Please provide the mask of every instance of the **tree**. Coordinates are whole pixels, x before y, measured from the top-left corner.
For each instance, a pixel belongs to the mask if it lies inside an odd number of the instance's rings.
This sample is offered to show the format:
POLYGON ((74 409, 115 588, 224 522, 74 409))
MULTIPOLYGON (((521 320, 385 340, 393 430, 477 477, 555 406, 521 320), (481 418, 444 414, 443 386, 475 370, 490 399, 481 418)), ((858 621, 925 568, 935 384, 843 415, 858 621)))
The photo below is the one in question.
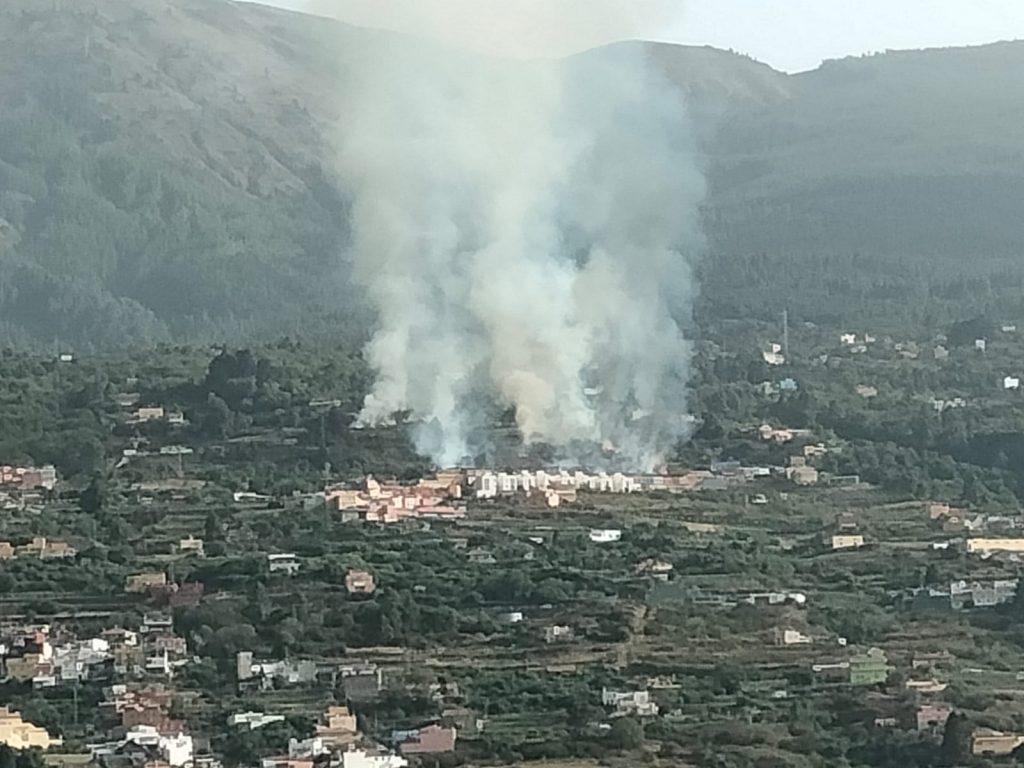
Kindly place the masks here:
POLYGON ((961 765, 968 755, 970 750, 971 731, 966 716, 961 713, 953 712, 946 723, 942 743, 940 749, 940 757, 941 765, 951 767, 961 765))
POLYGON ((614 748, 624 750, 638 749, 644 742, 644 734, 642 726, 636 719, 626 717, 618 719, 614 724, 608 734, 608 743, 614 748))
POLYGON ((106 495, 105 482, 101 476, 95 475, 90 482, 89 486, 81 493, 79 503, 81 511, 86 514, 95 515, 101 511, 104 505, 106 495))

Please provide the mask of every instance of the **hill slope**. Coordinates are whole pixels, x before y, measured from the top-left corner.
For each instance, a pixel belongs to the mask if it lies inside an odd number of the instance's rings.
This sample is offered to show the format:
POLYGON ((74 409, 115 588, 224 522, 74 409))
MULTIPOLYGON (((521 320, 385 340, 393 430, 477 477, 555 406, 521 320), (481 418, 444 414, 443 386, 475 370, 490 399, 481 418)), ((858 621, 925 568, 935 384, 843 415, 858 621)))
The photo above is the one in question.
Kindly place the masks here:
MULTIPOLYGON (((377 34, 286 12, 218 0, 6 0, 0 17, 0 340, 23 344, 56 339, 80 347, 188 339, 240 340, 265 335, 358 332, 360 304, 349 288, 343 258, 346 204, 324 167, 333 128, 344 119, 333 83, 346 58, 370 55, 377 34)), ((706 213, 710 242, 721 257, 708 261, 708 285, 732 285, 746 276, 728 257, 755 253, 792 262, 867 254, 910 274, 936 261, 949 272, 1016 268, 1024 238, 1024 142, 1018 135, 1024 100, 1015 78, 1024 63, 1024 43, 979 48, 894 54, 833 62, 811 73, 790 77, 744 57, 712 49, 650 45, 652 57, 687 94, 707 159, 711 193, 706 213)))

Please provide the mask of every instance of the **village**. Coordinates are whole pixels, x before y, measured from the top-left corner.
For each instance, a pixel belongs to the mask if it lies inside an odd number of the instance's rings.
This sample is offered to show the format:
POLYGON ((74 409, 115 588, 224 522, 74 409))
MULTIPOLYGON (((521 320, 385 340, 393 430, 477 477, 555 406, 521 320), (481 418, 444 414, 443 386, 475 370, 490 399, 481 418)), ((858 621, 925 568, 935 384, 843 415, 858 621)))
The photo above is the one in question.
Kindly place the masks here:
MULTIPOLYGON (((1015 644, 1024 526, 1012 500, 971 490, 954 463, 934 470, 940 479, 918 489, 903 480, 909 468, 898 453, 878 461, 860 441, 808 421, 786 403, 817 390, 861 408, 860 420, 902 413, 887 406, 903 368, 926 367, 934 378, 914 418, 945 419, 1018 413, 1011 373, 1010 335, 942 357, 868 333, 838 339, 809 329, 767 349, 729 414, 707 419, 682 455, 652 473, 561 466, 530 455, 476 467, 434 469, 395 449, 388 434, 334 424, 342 399, 301 396, 288 419, 238 410, 228 425, 176 395, 160 393, 144 365, 111 382, 101 411, 110 423, 102 481, 40 462, 8 462, 0 489, 0 742, 17 750, 39 750, 53 766, 83 763, 103 768, 311 768, 329 763, 344 768, 531 763, 627 766, 640 753, 664 765, 706 765, 702 743, 737 755, 766 750, 802 754, 787 735, 795 718, 863 744, 912 742, 935 752, 959 728, 966 752, 978 759, 1009 759, 1024 742, 1024 655, 1015 644), (976 388, 941 385, 941 377, 958 355, 982 367, 976 388), (798 344, 816 351, 794 364, 798 344)), ((202 359, 178 375, 202 382, 202 359)), ((64 387, 77 371, 66 362, 58 375, 64 387)), ((167 377, 168 360, 156 357, 152 369, 167 377)))

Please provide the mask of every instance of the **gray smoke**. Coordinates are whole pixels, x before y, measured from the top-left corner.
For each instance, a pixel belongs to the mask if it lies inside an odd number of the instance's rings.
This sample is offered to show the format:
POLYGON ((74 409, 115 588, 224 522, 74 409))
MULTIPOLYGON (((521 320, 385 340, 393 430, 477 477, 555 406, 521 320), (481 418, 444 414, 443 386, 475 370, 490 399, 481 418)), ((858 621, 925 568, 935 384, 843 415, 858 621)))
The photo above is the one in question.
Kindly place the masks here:
MULTIPOLYGON (((443 466, 461 464, 489 418, 489 402, 513 408, 524 440, 560 446, 587 443, 613 447, 621 465, 650 469, 686 434, 686 395, 690 350, 681 330, 690 314, 694 286, 687 258, 701 246, 697 212, 704 190, 679 93, 650 66, 640 45, 612 46, 568 59, 493 59, 398 35, 382 36, 372 58, 349 71, 337 170, 352 192, 353 260, 357 279, 378 311, 380 324, 366 353, 378 376, 360 418, 366 423, 387 422, 398 411, 409 411, 417 424, 417 448, 443 466)), ((585 29, 579 3, 550 4, 544 12, 560 6, 564 14, 549 21, 563 29, 585 29)))

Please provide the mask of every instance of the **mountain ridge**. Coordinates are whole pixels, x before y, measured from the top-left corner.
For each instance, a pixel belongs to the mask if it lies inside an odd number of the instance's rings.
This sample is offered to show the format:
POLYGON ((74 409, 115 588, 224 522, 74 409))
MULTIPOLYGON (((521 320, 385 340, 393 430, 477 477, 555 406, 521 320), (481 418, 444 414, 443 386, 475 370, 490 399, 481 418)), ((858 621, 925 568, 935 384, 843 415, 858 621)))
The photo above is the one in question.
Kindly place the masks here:
MULTIPOLYGON (((0 10, 0 101, 0 267, 0 333, 7 344, 32 345, 57 339, 81 347, 196 340, 242 341, 278 335, 360 336, 367 318, 342 257, 347 241, 344 181, 333 177, 328 159, 345 114, 345 96, 337 92, 338 75, 354 59, 371 55, 380 33, 283 10, 220 0, 10 0, 0 10)), ((1024 42, 894 53, 827 62, 812 72, 788 75, 745 56, 710 48, 642 42, 654 61, 687 95, 710 183, 705 220, 712 252, 809 254, 865 252, 898 259, 1018 255, 1024 239, 1024 205, 1014 191, 1024 178, 1024 143, 1015 136, 1024 108, 1014 74, 1024 68, 1024 42)))

